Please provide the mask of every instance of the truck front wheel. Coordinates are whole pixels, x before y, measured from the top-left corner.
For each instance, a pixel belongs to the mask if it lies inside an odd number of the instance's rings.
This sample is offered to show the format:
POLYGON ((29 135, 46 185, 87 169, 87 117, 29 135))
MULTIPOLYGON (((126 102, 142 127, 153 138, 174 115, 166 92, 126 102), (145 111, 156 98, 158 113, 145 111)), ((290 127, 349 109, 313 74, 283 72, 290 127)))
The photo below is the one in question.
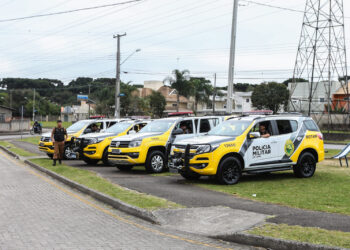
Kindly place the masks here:
POLYGON ((239 181, 242 175, 242 168, 240 160, 235 157, 231 156, 233 157, 228 157, 221 162, 218 169, 217 174, 217 178, 218 182, 222 184, 229 185, 237 184, 239 181))

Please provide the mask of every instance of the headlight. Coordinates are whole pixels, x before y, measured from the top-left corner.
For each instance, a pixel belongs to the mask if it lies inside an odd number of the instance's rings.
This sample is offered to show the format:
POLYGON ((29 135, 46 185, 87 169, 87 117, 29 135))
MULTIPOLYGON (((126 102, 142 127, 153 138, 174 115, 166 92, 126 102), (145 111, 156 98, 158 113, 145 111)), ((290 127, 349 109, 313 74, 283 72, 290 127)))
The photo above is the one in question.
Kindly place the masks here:
POLYGON ((100 142, 104 140, 104 138, 92 138, 90 139, 89 140, 89 144, 95 144, 100 142))
POLYGON ((141 145, 142 141, 143 140, 139 140, 135 141, 131 141, 129 144, 129 148, 139 147, 141 145))
POLYGON ((198 148, 196 150, 196 154, 200 154, 207 153, 211 152, 211 145, 198 145, 198 148))

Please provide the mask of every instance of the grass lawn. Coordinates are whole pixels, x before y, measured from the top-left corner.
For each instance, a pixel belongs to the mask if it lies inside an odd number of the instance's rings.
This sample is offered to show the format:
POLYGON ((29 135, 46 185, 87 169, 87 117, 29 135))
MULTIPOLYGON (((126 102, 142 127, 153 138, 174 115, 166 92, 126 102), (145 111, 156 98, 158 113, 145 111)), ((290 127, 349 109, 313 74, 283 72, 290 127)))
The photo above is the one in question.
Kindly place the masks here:
POLYGON ((203 188, 226 193, 237 196, 269 203, 280 204, 292 207, 320 211, 346 214, 350 215, 350 168, 341 168, 338 161, 328 160, 318 165, 315 175, 311 178, 305 179, 295 178, 292 171, 280 172, 264 175, 244 175, 241 180, 237 185, 220 185, 214 180, 201 180, 189 183, 197 185, 203 188))
MULTIPOLYGON (((329 132, 330 134, 334 133, 341 134, 350 134, 350 131, 344 131, 330 130, 329 132)), ((326 130, 322 130, 320 131, 324 134, 327 134, 328 132, 328 130, 324 129, 326 130)))
POLYGON ((334 231, 317 228, 296 226, 291 226, 284 224, 266 224, 260 227, 254 228, 246 232, 246 233, 263 236, 267 236, 277 238, 302 242, 306 242, 314 244, 319 244, 323 245, 334 246, 344 248, 350 248, 350 233, 348 232, 334 231))
POLYGON ((349 140, 341 141, 327 140, 325 140, 324 143, 327 144, 334 144, 343 145, 347 145, 349 142, 350 144, 350 141, 349 140))
MULTIPOLYGON (((42 124, 43 128, 54 128, 57 124, 57 122, 56 121, 48 122, 44 121, 42 122, 38 121, 42 124)), ((67 128, 72 125, 72 122, 62 122, 63 127, 66 128, 67 128)), ((33 122, 30 123, 33 125, 33 122)))
POLYGON ((326 153, 325 154, 325 158, 330 158, 334 156, 340 152, 340 150, 334 149, 326 149, 324 150, 328 152, 326 153))
POLYGON ((17 147, 13 145, 13 144, 6 141, 0 141, 0 145, 5 147, 9 150, 15 153, 20 156, 25 157, 36 156, 36 154, 32 153, 17 147))
POLYGON ((36 145, 38 145, 38 143, 40 140, 41 136, 36 136, 34 137, 30 137, 24 138, 18 141, 21 141, 26 142, 36 145))
POLYGON ((149 210, 153 210, 163 208, 176 208, 183 207, 173 202, 171 202, 165 199, 134 191, 125 189, 119 186, 112 183, 90 171, 67 166, 68 165, 58 165, 55 167, 52 166, 52 160, 46 159, 34 159, 30 161, 57 173, 76 182, 84 185, 90 188, 118 199, 135 206, 149 210))

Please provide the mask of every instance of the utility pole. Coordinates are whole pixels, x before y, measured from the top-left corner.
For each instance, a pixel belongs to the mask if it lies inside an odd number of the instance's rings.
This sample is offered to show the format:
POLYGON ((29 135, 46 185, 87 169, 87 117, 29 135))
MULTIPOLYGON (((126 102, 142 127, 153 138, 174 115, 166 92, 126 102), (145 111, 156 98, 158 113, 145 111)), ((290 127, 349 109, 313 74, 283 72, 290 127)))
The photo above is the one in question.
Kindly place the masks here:
POLYGON ((232 112, 233 94, 234 88, 233 90, 234 78, 235 57, 236 41, 237 26, 238 6, 239 0, 234 0, 233 11, 232 26, 231 37, 230 58, 229 65, 228 84, 228 88, 227 105, 226 109, 227 113, 231 114, 232 112))
POLYGON ((116 85, 115 102, 115 115, 114 113, 115 118, 120 118, 120 38, 127 35, 126 34, 126 33, 122 34, 118 34, 113 36, 113 38, 117 38, 117 45, 116 64, 116 85))
POLYGON ((32 119, 34 122, 35 118, 35 105, 36 95, 36 91, 34 88, 33 99, 33 112, 32 117, 33 115, 32 119))
POLYGON ((90 119, 90 109, 91 111, 90 106, 90 82, 88 85, 88 119, 90 119))
POLYGON ((217 92, 216 85, 216 73, 214 73, 214 86, 213 101, 213 105, 212 103, 213 107, 213 115, 215 115, 215 101, 217 92))

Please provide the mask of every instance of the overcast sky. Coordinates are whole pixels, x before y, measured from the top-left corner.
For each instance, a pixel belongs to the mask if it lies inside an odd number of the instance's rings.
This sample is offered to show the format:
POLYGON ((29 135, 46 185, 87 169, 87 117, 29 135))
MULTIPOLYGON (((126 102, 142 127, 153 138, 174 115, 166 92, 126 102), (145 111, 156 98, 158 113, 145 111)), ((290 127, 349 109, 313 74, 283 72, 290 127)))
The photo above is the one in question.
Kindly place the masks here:
MULTIPOLYGON (((122 81, 140 84, 145 80, 162 80, 176 68, 190 70, 193 76, 202 76, 212 79, 215 71, 218 75, 218 85, 226 85, 227 79, 233 0, 145 0, 138 3, 61 15, 10 22, 0 23, 0 77, 57 78, 66 83, 79 76, 100 77, 115 77, 115 62, 116 40, 112 38, 113 34, 126 32, 127 36, 122 38, 122 60, 137 49, 142 49, 122 65, 122 81)), ((295 12, 249 4, 242 0, 240 4, 238 18, 236 73, 236 82, 250 82, 257 83, 270 80, 281 81, 292 76, 303 15, 295 12)), ((0 19, 19 17, 36 14, 40 14, 126 1, 118 0, 0 0, 0 19)), ((254 0, 257 2, 303 10, 306 0, 254 0)), ((345 9, 345 16, 350 16, 350 1, 344 1, 345 9)), ((346 17, 346 32, 350 31, 350 19, 346 17)), ((347 47, 350 48, 350 34, 347 34, 347 47)))

